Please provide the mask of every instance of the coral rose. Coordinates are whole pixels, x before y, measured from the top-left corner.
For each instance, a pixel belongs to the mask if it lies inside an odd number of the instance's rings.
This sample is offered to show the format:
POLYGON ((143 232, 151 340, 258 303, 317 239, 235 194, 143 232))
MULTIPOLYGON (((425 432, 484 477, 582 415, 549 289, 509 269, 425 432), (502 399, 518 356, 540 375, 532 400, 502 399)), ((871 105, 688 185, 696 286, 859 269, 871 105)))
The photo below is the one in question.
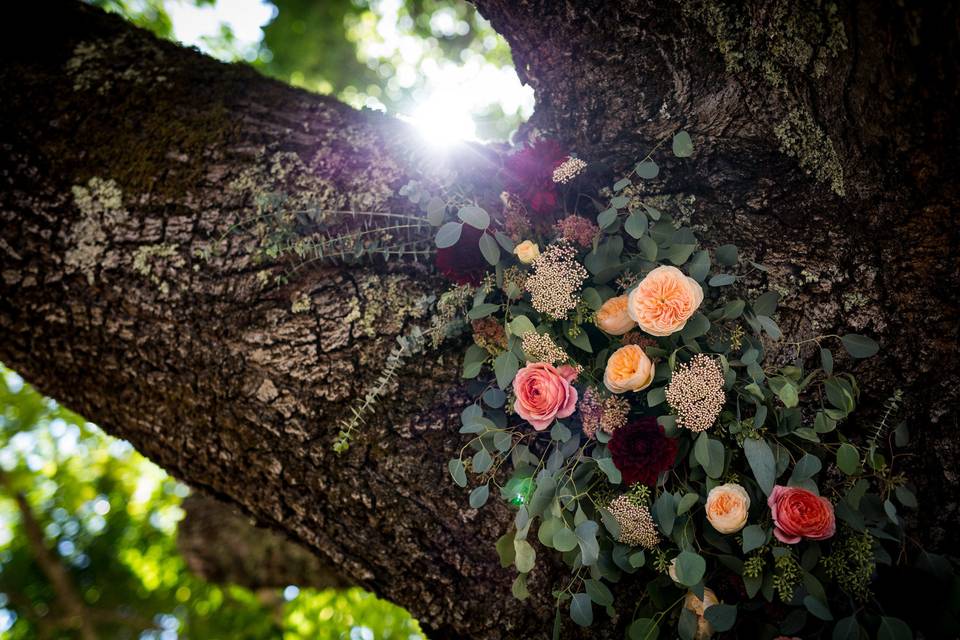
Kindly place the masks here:
POLYGON ((629 391, 638 391, 646 388, 653 382, 654 370, 653 364, 642 348, 637 345, 626 345, 615 352, 609 357, 604 374, 604 383, 608 390, 616 394, 620 394, 629 391))
POLYGON ((671 266, 660 266, 651 271, 629 294, 627 307, 630 317, 647 333, 656 336, 667 336, 681 330, 700 305, 704 295, 701 286, 693 279, 683 274, 678 268, 671 266))
POLYGON ((714 487, 709 493, 706 502, 706 516, 711 525, 719 532, 725 534, 734 533, 741 530, 747 522, 750 503, 750 498, 743 487, 734 483, 728 483, 714 487))
POLYGON ((526 240, 516 245, 514 252, 517 256, 519 261, 524 264, 530 264, 536 260, 540 255, 540 251, 537 244, 529 240, 526 240))
POLYGON ((836 529, 834 509, 830 501, 805 489, 776 485, 768 498, 768 503, 775 526, 774 535, 780 541, 789 544, 799 543, 801 539, 822 540, 832 537, 836 529))
POLYGON ((703 601, 699 598, 691 591, 688 592, 684 600, 684 607, 692 612, 697 616, 698 624, 697 630, 693 636, 695 640, 705 640, 713 634, 713 627, 704 616, 704 612, 707 608, 720 603, 714 591, 708 588, 704 588, 703 601))
POLYGON ((533 426, 539 432, 549 427, 556 418, 566 418, 574 412, 578 397, 577 390, 570 384, 577 376, 576 370, 568 365, 556 368, 550 364, 542 362, 535 362, 527 365, 518 372, 513 382, 513 388, 516 399, 514 406, 516 413, 533 426))
POLYGON ((628 486, 639 483, 651 486, 655 485, 660 474, 673 466, 678 448, 676 440, 666 436, 663 428, 655 418, 646 416, 615 430, 608 444, 608 448, 615 466, 621 473, 624 485, 628 486))
POLYGON ((626 333, 636 326, 636 324, 629 315, 627 311, 627 296, 623 295, 606 300, 596 314, 595 324, 602 330, 611 335, 622 335, 626 333))

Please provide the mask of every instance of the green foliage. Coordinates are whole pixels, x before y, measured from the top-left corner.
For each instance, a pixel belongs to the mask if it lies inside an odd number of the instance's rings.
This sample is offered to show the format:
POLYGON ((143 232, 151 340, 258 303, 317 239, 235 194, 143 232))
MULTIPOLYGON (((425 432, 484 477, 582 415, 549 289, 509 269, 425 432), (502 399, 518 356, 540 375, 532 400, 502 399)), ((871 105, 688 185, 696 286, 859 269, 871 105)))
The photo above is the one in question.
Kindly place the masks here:
MULTIPOLYGON (((706 609, 715 629, 733 632, 766 622, 760 602, 778 600, 795 610, 783 628, 796 631, 850 610, 838 595, 872 573, 867 565, 840 566, 827 543, 801 537, 794 545, 780 543, 767 499, 777 485, 797 487, 828 498, 839 521, 858 533, 883 531, 883 539, 904 550, 901 510, 918 504, 903 475, 892 470, 880 452, 900 399, 894 398, 864 447, 838 428, 854 413, 862 397, 856 377, 838 369, 852 358, 871 357, 880 345, 858 334, 820 336, 781 344, 798 356, 772 366, 766 350, 783 336, 775 318, 781 295, 771 290, 742 298, 744 280, 768 268, 744 258, 734 244, 701 249, 693 231, 676 220, 666 201, 653 199, 633 183, 659 176, 655 147, 625 176, 576 213, 598 225, 591 245, 568 246, 567 264, 551 274, 550 286, 563 290, 565 273, 578 274, 574 300, 558 318, 553 306, 538 306, 532 287, 521 284, 508 293, 504 275, 509 272, 539 277, 541 265, 558 260, 557 239, 546 232, 519 234, 511 241, 530 240, 545 249, 531 267, 507 251, 487 256, 492 269, 463 310, 466 320, 483 319, 502 328, 507 345, 490 352, 478 331, 465 351, 464 372, 476 401, 463 411, 461 433, 470 435, 460 456, 448 463, 455 483, 469 490, 469 505, 475 508, 488 502, 489 487, 519 509, 512 528, 497 542, 501 562, 525 576, 534 569, 538 556, 527 540, 531 532, 570 567, 572 576, 554 589, 557 607, 582 627, 601 615, 617 615, 608 585, 642 571, 645 591, 634 611, 629 637, 655 635, 668 616, 681 637, 694 637, 698 617, 688 609, 676 610, 687 589, 701 599, 709 585, 724 585, 730 571, 739 577, 749 599, 745 603, 727 602, 706 609), (607 402, 606 363, 613 352, 638 342, 654 366, 652 381, 644 388, 623 394, 629 417, 653 416, 680 450, 672 468, 652 486, 624 486, 624 473, 607 448, 614 435, 589 425, 587 414, 597 408, 582 404, 589 391, 596 403, 607 402), (623 335, 605 334, 591 319, 614 296, 630 294, 639 279, 660 266, 681 267, 704 295, 682 328, 669 335, 646 335, 636 326, 623 335), (511 411, 510 385, 524 361, 577 366, 578 411, 532 429, 511 411), (681 378, 696 356, 712 366, 719 399, 713 421, 696 430, 681 421, 681 402, 667 388, 681 378), (741 530, 722 534, 701 508, 714 487, 735 482, 751 501, 741 530), (847 353, 836 363, 826 341, 837 341, 847 353), (518 500, 515 486, 528 481, 535 489, 518 500), (817 347, 810 368, 801 353, 809 343, 817 347), (670 573, 672 580, 661 585, 650 572, 670 573), (540 353, 534 341, 551 346, 540 353)), ((481 209, 467 190, 456 200, 444 194, 434 206, 438 244, 448 244, 444 229, 460 230, 465 223, 494 234, 507 227, 498 211, 481 209)), ((692 155, 692 139, 679 131, 671 138, 675 157, 692 155)), ((891 556, 878 544, 854 556, 872 562, 891 556)), ((526 578, 514 591, 527 597, 526 578)), ((905 430, 896 429, 898 444, 906 441, 905 430)))
POLYGON ((14 494, 23 494, 30 516, 38 522, 42 533, 41 544, 54 551, 52 557, 66 572, 68 589, 74 592, 99 638, 159 638, 164 630, 185 638, 290 639, 340 638, 346 630, 367 628, 376 639, 423 637, 407 613, 358 589, 318 591, 308 589, 255 593, 239 587, 210 584, 190 573, 175 544, 176 526, 183 514, 178 505, 189 490, 135 452, 127 443, 109 438, 93 425, 34 391, 13 373, 0 367, 0 516, 0 620, 10 625, 0 636, 14 640, 43 637, 78 638, 63 607, 63 594, 40 564, 14 494))

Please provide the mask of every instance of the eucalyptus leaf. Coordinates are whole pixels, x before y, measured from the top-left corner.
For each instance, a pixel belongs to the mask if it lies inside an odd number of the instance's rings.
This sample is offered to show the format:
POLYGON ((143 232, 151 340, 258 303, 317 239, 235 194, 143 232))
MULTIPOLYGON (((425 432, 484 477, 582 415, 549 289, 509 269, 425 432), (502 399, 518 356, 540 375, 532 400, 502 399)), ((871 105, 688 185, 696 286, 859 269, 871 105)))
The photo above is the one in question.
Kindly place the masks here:
POLYGON ((587 520, 576 526, 575 532, 581 551, 581 561, 586 566, 592 566, 599 560, 599 543, 597 539, 597 534, 600 526, 593 520, 587 520))
POLYGON ((852 445, 848 443, 842 443, 838 449, 836 456, 838 468, 848 475, 853 475, 857 473, 860 467, 860 458, 858 450, 852 445))
POLYGON ((481 449, 472 457, 472 468, 475 473, 484 473, 489 470, 492 464, 492 458, 489 452, 485 449, 481 449))
POLYGON ((692 140, 688 132, 683 130, 674 135, 672 142, 672 149, 674 154, 678 157, 684 158, 692 155, 694 149, 692 140))
POLYGON ((573 530, 566 527, 564 527, 555 532, 553 537, 552 546, 557 550, 564 553, 572 550, 578 546, 578 540, 576 535, 573 530))
POLYGON ((490 217, 485 209, 472 205, 468 205, 459 209, 458 214, 459 219, 465 223, 479 230, 484 230, 488 228, 490 224, 490 217))
POLYGON ((647 217, 640 211, 633 211, 627 218, 623 229, 632 237, 636 239, 641 237, 647 231, 647 217))
POLYGON ((449 222, 442 225, 437 232, 435 239, 435 243, 438 248, 447 248, 456 244, 460 238, 462 230, 462 224, 457 222, 449 222))
POLYGON ((616 467, 611 458, 601 458, 596 461, 601 471, 603 471, 611 484, 619 484, 622 480, 621 472, 616 467))
POLYGON ((745 554, 761 547, 766 543, 767 537, 767 533, 758 525, 747 525, 742 531, 742 535, 743 539, 742 548, 745 554))
POLYGON ((597 217, 597 224, 601 229, 605 229, 614 223, 617 218, 617 212, 616 208, 610 208, 600 213, 597 217))
POLYGON ((696 253, 688 264, 688 270, 690 277, 699 282, 703 282, 709 272, 710 266, 710 261, 709 252, 705 250, 701 250, 696 253))
POLYGON ((708 282, 709 286, 714 287, 728 286, 736 282, 736 276, 732 274, 720 273, 722 274, 717 274, 711 277, 708 282))
POLYGON ((832 640, 859 640, 860 636, 860 626, 855 616, 851 616, 840 619, 836 624, 832 632, 832 640))
POLYGON ((478 509, 486 503, 489 497, 489 488, 488 484, 484 484, 477 487, 470 493, 469 502, 471 508, 478 509))
POLYGON ((585 590, 593 602, 603 607, 611 606, 614 602, 614 598, 612 593, 608 587, 599 580, 588 579, 584 582, 585 590))
POLYGON ((715 256, 716 260, 720 265, 727 266, 735 266, 738 262, 738 250, 736 246, 732 244, 727 244, 716 248, 715 251, 715 256))
POLYGON ((879 344, 869 337, 857 334, 847 334, 841 337, 841 342, 848 353, 855 358, 866 358, 875 355, 879 350, 879 344))
POLYGON ((712 626, 715 631, 722 632, 730 630, 736 622, 737 616, 737 607, 733 605, 721 604, 715 604, 706 608, 703 615, 712 626))
POLYGON ((593 621, 593 612, 591 599, 587 593, 578 593, 572 595, 570 607, 570 617, 578 626, 587 627, 591 625, 593 621))
POLYGON ((456 484, 461 487, 467 487, 467 479, 465 473, 465 468, 461 460, 457 459, 451 459, 448 463, 448 469, 456 484))
POLYGON ((677 556, 676 560, 675 569, 678 581, 682 584, 689 587, 693 586, 700 582, 703 578, 706 570, 706 563, 703 557, 696 553, 691 551, 683 551, 677 556))
POLYGON ((527 540, 515 540, 515 566, 520 573, 528 573, 534 568, 536 557, 536 552, 527 540))
POLYGON ((650 618, 639 618, 632 622, 628 629, 628 636, 629 640, 656 640, 659 636, 659 628, 656 622, 650 618))
POLYGON ((494 237, 486 233, 480 235, 479 246, 481 253, 485 259, 490 265, 495 266, 498 264, 501 255, 500 248, 494 237))
POLYGON ((767 442, 763 440, 748 438, 743 441, 743 448, 749 464, 760 487, 767 496, 771 493, 776 479, 776 465, 772 450, 767 442))
POLYGON ((765 316, 772 317, 776 310, 780 299, 780 294, 773 291, 767 291, 754 300, 751 306, 755 314, 759 316, 765 316))
POLYGON ((819 458, 811 454, 804 454, 796 464, 791 476, 791 481, 797 482, 801 482, 810 478, 821 470, 822 464, 819 458))
POLYGON ((803 600, 803 604, 811 614, 820 619, 826 621, 832 620, 833 618, 828 606, 823 602, 817 598, 811 595, 806 595, 803 600))
POLYGON ((446 211, 445 206, 445 202, 440 198, 434 195, 426 205, 427 217, 428 221, 432 226, 439 227, 442 223, 446 211))
POLYGON ((636 165, 635 170, 638 176, 644 179, 654 179, 659 173, 659 167, 653 160, 645 160, 636 165))
POLYGON ((902 620, 898 618, 887 616, 882 616, 880 620, 880 624, 877 635, 877 640, 912 640, 913 634, 909 626, 902 620))
POLYGON ((494 362, 494 369, 498 385, 501 389, 505 389, 513 380, 519 369, 519 360, 512 351, 506 351, 497 356, 494 362))
POLYGON ((529 597, 529 593, 526 582, 526 574, 521 573, 516 576, 512 586, 512 593, 515 598, 522 601, 529 597))

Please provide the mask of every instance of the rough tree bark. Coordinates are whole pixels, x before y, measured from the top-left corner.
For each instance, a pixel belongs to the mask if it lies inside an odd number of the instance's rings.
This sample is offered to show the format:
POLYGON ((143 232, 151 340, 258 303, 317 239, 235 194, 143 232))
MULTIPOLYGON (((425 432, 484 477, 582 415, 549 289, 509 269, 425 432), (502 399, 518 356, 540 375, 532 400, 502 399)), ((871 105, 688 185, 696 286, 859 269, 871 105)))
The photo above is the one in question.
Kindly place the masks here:
MULTIPOLYGON (((17 9, 4 19, 0 83, 0 358, 43 391, 131 443, 165 469, 304 544, 348 579, 410 609, 433 638, 543 638, 554 614, 549 588, 564 570, 544 562, 531 577, 532 599, 521 604, 510 597, 510 572, 500 568, 492 546, 512 516, 504 505, 468 510, 464 493, 448 481, 444 462, 461 447, 455 418, 466 396, 456 386, 455 347, 413 362, 345 457, 330 451, 337 420, 377 373, 394 337, 426 319, 421 297, 439 287, 422 265, 307 269, 283 287, 261 287, 250 235, 230 234, 218 255, 200 258, 230 226, 250 215, 257 195, 278 190, 329 209, 407 210, 397 191, 422 168, 409 130, 383 115, 356 111, 161 41, 84 5, 63 3, 54 22, 34 9, 17 9)), ((958 543, 957 439, 958 237, 953 211, 957 203, 957 13, 955 3, 865 2, 813 3, 626 0, 612 4, 545 0, 477 0, 478 8, 510 42, 521 77, 537 90, 537 110, 522 136, 538 128, 612 175, 682 125, 698 143, 693 160, 665 168, 649 190, 699 229, 708 247, 734 240, 745 255, 772 268, 754 287, 775 287, 785 294, 784 330, 800 338, 848 330, 874 334, 884 345, 883 358, 859 366, 869 400, 878 404, 896 388, 904 389, 918 454, 911 464, 928 508, 919 514, 921 536, 936 548, 958 543)), ((447 163, 482 183, 496 174, 496 155, 477 148, 447 163)), ((616 637, 623 620, 591 630, 591 637, 616 637)))

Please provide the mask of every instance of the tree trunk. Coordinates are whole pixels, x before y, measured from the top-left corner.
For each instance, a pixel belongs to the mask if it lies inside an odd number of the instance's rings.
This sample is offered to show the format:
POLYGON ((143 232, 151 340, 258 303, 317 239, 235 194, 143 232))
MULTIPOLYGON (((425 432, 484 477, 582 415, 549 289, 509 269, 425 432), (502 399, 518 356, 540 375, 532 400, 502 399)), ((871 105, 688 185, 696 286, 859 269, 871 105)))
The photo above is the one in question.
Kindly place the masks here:
MULTIPOLYGON (((511 571, 500 568, 493 545, 513 515, 499 503, 475 512, 447 476, 445 462, 461 448, 457 416, 468 396, 458 388, 457 347, 448 347, 411 362, 343 457, 331 452, 338 420, 378 375, 395 337, 428 321, 424 299, 442 286, 422 264, 393 261, 388 266, 308 267, 280 286, 262 286, 284 268, 253 259, 263 241, 246 229, 227 233, 255 212, 259 196, 282 192, 285 207, 394 212, 411 210, 398 192, 406 182, 453 168, 482 187, 495 186, 496 152, 473 147, 429 170, 408 128, 380 114, 365 112, 263 78, 244 66, 221 64, 163 41, 82 4, 62 4, 56 23, 35 9, 17 8, 3 22, 0 81, 0 358, 43 391, 132 444, 172 474, 241 508, 246 513, 304 544, 348 579, 408 608, 432 638, 539 638, 548 635, 554 611, 550 591, 565 570, 544 552, 523 604, 510 596, 511 571)), ((735 241, 744 256, 771 267, 748 286, 775 288, 785 295, 781 326, 797 339, 852 330, 873 335, 884 345, 883 358, 859 366, 868 401, 878 406, 896 387, 904 390, 918 455, 910 464, 928 508, 919 514, 921 537, 935 548, 953 549, 958 537, 957 445, 958 233, 952 211, 957 203, 957 11, 953 3, 932 7, 890 2, 793 3, 708 1, 587 3, 525 0, 481 0, 477 7, 510 42, 521 78, 537 89, 537 112, 521 134, 540 128, 609 176, 614 175, 681 126, 694 136, 697 154, 683 166, 664 159, 661 177, 647 185, 677 216, 692 220, 708 247, 735 241)), ((621 637, 617 625, 595 625, 590 637, 621 637)), ((349 229, 352 219, 331 214, 327 223, 349 229)))

